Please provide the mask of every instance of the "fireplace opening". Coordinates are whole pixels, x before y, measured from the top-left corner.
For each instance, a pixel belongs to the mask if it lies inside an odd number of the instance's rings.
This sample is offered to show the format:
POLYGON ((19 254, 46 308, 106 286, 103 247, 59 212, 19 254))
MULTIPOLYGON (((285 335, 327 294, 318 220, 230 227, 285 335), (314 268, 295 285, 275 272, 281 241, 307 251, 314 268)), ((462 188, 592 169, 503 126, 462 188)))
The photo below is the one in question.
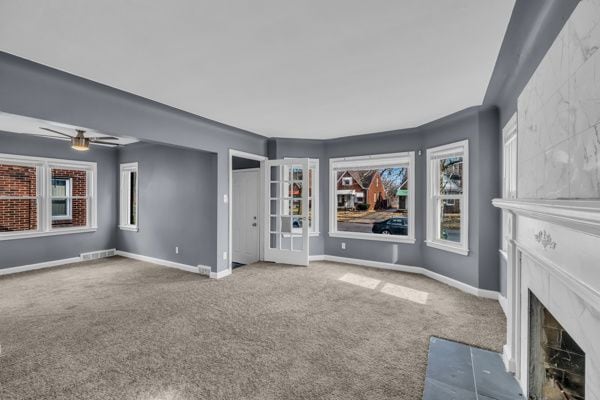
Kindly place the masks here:
POLYGON ((529 320, 529 400, 585 400, 585 354, 579 346, 562 326, 537 298, 533 293, 529 292, 530 313, 529 320))

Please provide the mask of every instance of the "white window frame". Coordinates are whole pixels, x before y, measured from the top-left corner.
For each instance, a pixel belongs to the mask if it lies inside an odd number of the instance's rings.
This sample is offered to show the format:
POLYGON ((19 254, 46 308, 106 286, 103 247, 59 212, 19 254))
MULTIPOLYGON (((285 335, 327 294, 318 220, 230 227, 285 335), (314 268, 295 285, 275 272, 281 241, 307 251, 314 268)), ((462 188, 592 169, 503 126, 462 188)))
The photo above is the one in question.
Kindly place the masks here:
POLYGON ((62 197, 58 197, 52 196, 52 192, 50 194, 52 198, 51 201, 58 200, 66 200, 66 214, 62 215, 52 215, 52 220, 55 221, 67 220, 72 219, 72 178, 51 178, 51 186, 53 186, 53 181, 57 180, 61 180, 65 181, 65 186, 66 196, 62 197))
POLYGON ((415 244, 415 155, 414 151, 406 152, 360 156, 353 157, 331 158, 329 162, 329 237, 357 239, 415 244), (392 235, 386 235, 371 233, 352 232, 340 231, 337 230, 337 171, 341 169, 375 169, 384 166, 400 166, 408 164, 408 171, 409 191, 407 204, 408 218, 408 236, 392 235))
MULTIPOLYGON (((507 123, 503 129, 503 174, 502 195, 503 199, 517 199, 517 173, 518 163, 517 159, 518 149, 518 124, 516 112, 507 123)), ((506 260, 508 245, 507 237, 508 232, 509 216, 508 211, 502 210, 502 243, 501 254, 506 260)))
MULTIPOLYGON (((309 205, 312 200, 312 224, 309 228, 309 236, 320 236, 319 223, 320 219, 319 218, 319 159, 309 158, 310 169, 312 172, 312 197, 309 191, 309 205)), ((293 232, 298 233, 302 232, 302 228, 292 228, 293 232)), ((284 157, 284 159, 290 159, 290 157, 284 157)), ((284 173, 284 177, 287 173, 287 170, 284 173)), ((285 166, 286 169, 289 167, 285 166)))
MULTIPOLYGON (((35 167, 37 180, 36 187, 36 196, 29 198, 37 200, 37 229, 28 231, 0 232, 0 240, 11 240, 25 238, 49 236, 97 231, 97 164, 93 162, 78 161, 61 159, 37 157, 9 154, 0 154, 0 163, 35 167), (52 227, 52 200, 51 191, 52 169, 70 169, 85 170, 87 175, 87 211, 86 226, 76 227, 52 227)), ((0 197, 0 199, 10 199, 10 197, 0 197)))
POLYGON ((469 253, 469 247, 468 243, 469 233, 468 229, 469 223, 469 161, 468 140, 464 140, 458 142, 427 149, 427 220, 426 245, 434 248, 467 256, 469 253), (449 156, 463 156, 463 191, 462 195, 439 195, 439 168, 437 164, 438 161, 449 156), (438 202, 448 198, 461 200, 461 229, 460 233, 461 239, 460 243, 438 238, 439 227, 438 223, 439 219, 439 211, 438 202))
POLYGON ((138 232, 139 220, 139 170, 137 161, 132 163, 124 163, 120 164, 120 208, 119 227, 121 230, 134 231, 138 232), (130 188, 131 173, 136 172, 135 201, 135 206, 136 224, 130 224, 131 209, 130 188))

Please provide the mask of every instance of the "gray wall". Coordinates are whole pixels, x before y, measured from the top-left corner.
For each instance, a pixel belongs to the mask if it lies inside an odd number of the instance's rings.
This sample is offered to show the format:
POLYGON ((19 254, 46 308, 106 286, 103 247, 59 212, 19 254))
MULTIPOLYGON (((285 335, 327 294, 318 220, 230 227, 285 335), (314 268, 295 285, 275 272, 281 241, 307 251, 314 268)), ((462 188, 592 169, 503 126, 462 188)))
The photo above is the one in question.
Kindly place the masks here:
MULTIPOLYGON (((214 194, 217 199, 217 247, 209 264, 214 271, 227 269, 227 262, 222 256, 228 249, 228 206, 223 201, 223 197, 228 191, 228 152, 231 148, 261 155, 266 155, 266 138, 255 134, 218 123, 112 88, 19 58, 9 54, 0 52, 0 111, 81 126, 116 135, 134 137, 144 141, 182 146, 217 153, 217 189, 214 194)), ((168 79, 168 77, 157 77, 157 79, 168 79)))
POLYGON ((117 248, 121 250, 190 265, 212 265, 216 245, 217 218, 215 212, 217 206, 215 193, 217 189, 217 154, 195 150, 145 143, 137 143, 121 148, 118 153, 118 163, 138 162, 139 183, 139 213, 138 232, 121 230, 115 227, 117 248), (175 246, 179 246, 179 254, 175 254, 175 246))
POLYGON ((0 269, 68 258, 77 257, 80 253, 107 249, 117 247, 114 232, 117 221, 118 200, 115 195, 118 173, 117 150, 112 148, 93 146, 90 151, 85 153, 73 151, 69 146, 68 142, 51 139, 46 139, 20 134, 0 132, 0 153, 97 162, 98 194, 98 209, 97 220, 98 228, 96 232, 59 235, 54 236, 0 241, 0 269))
POLYGON ((498 133, 498 114, 495 108, 476 108, 462 111, 419 128, 324 141, 277 139, 269 140, 269 154, 270 158, 295 157, 320 158, 320 217, 321 237, 311 240, 311 254, 322 254, 423 267, 476 287, 498 291, 499 285, 498 259, 499 213, 491 204, 491 199, 498 196, 499 183, 497 141, 498 133), (344 238, 332 238, 327 235, 329 213, 328 204, 329 158, 408 151, 420 151, 422 155, 416 155, 415 185, 416 195, 415 213, 416 223, 416 244, 400 244, 344 238), (424 245, 425 235, 426 161, 425 152, 427 148, 458 141, 468 138, 470 149, 470 161, 469 244, 471 252, 467 257, 428 247, 424 245), (341 242, 346 242, 346 250, 341 250, 341 242))

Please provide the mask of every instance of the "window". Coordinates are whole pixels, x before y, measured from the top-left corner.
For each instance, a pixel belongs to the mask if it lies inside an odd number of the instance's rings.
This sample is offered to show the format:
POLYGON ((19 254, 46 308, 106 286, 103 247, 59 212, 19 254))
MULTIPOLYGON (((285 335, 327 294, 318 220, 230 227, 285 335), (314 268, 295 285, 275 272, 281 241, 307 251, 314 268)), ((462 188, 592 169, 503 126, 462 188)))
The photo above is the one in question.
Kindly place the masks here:
POLYGON ((119 227, 123 230, 127 230, 138 231, 138 163, 128 163, 120 165, 120 222, 119 227))
MULTIPOLYGON (((503 188, 502 197, 505 199, 517 199, 517 133, 518 131, 516 113, 506 125, 503 130, 503 188)), ((509 221, 509 216, 508 211, 502 210, 502 250, 506 256, 508 246, 507 237, 509 231, 508 227, 509 221)))
MULTIPOLYGON (((319 236, 319 197, 318 193, 319 183, 319 159, 310 159, 309 162, 310 167, 309 176, 309 232, 311 236, 319 236)), ((302 220, 296 217, 293 221, 292 232, 297 233, 302 233, 302 220)), ((299 196, 301 192, 301 183, 295 182, 292 189, 293 195, 299 196)), ((292 178, 301 180, 301 176, 300 171, 294 171, 292 178)), ((292 200, 284 200, 284 209, 288 209, 289 203, 292 200)), ((288 176, 289 174, 288 167, 285 165, 284 176, 288 176)), ((300 201, 296 200, 294 206, 299 207, 300 205, 300 201)))
POLYGON ((71 178, 52 178, 51 183, 52 209, 52 221, 61 220, 67 220, 72 219, 71 207, 72 203, 71 178))
POLYGON ((414 152, 376 155, 330 159, 330 236, 395 242, 414 243, 414 191, 412 187, 414 180, 414 152), (346 185, 350 181, 354 185, 346 185))
POLYGON ((95 183, 96 163, 0 154, 0 240, 78 232, 91 231, 96 229, 96 212, 95 183))
POLYGON ((427 218, 427 245, 433 247, 464 255, 468 255, 468 141, 464 141, 427 150, 427 174, 428 178, 427 195, 428 199, 427 218))

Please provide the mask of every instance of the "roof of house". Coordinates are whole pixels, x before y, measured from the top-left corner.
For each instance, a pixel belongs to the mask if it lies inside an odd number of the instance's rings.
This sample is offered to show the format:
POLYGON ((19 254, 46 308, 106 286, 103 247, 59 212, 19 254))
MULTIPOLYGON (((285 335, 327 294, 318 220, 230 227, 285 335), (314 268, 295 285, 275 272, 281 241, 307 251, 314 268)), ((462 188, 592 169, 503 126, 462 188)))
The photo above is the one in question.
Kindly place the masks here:
POLYGON ((378 172, 371 170, 364 171, 366 170, 349 170, 345 172, 350 175, 363 189, 368 189, 373 179, 378 172))

